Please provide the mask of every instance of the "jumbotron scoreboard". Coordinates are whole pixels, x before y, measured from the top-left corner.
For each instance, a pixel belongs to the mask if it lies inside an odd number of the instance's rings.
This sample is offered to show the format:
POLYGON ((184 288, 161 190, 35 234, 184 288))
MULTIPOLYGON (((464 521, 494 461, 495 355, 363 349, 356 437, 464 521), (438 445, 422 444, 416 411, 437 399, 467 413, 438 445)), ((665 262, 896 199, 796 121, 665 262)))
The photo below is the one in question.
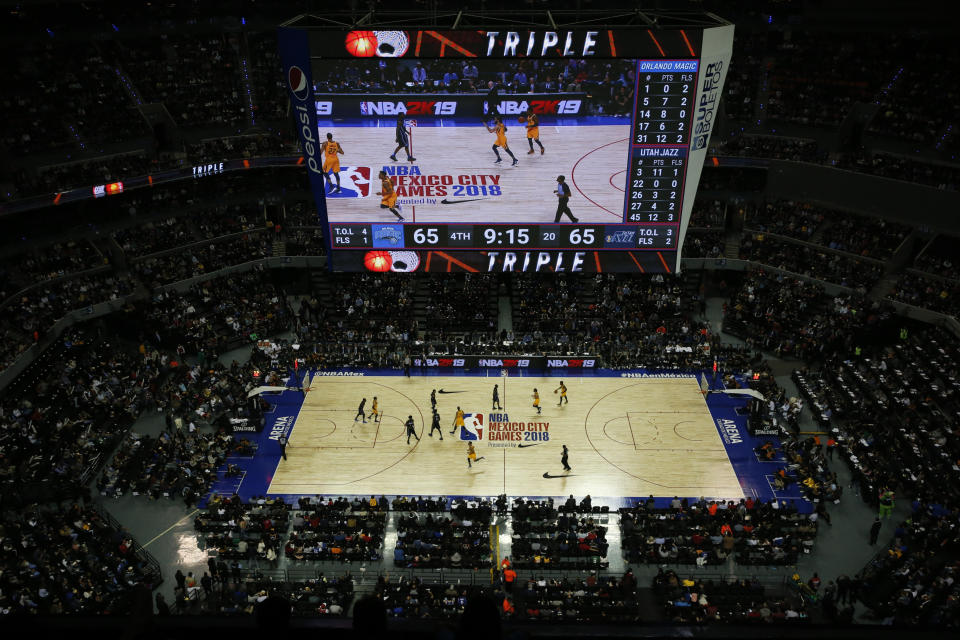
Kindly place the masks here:
POLYGON ((351 30, 281 27, 280 51, 321 225, 326 228, 331 268, 340 271, 459 271, 678 272, 679 258, 732 50, 733 26, 722 22, 706 25, 588 30, 351 30), (327 139, 341 151, 329 155, 327 139))

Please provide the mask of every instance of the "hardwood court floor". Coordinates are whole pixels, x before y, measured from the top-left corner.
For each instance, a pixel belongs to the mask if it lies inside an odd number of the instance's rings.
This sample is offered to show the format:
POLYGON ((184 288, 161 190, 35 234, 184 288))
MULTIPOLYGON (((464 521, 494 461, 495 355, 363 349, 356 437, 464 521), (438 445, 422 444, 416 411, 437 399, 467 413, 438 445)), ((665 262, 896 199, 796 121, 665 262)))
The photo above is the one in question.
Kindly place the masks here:
POLYGON ((404 217, 411 223, 553 223, 557 205, 556 177, 563 174, 573 193, 568 206, 581 222, 622 224, 628 156, 629 122, 622 125, 570 126, 540 126, 541 140, 547 150, 542 156, 535 144, 535 154, 529 155, 524 126, 508 119, 508 142, 519 163, 515 168, 509 156, 500 151, 503 162, 497 166, 491 146, 495 138, 481 124, 450 127, 412 127, 415 163, 406 162, 403 150, 395 163, 388 158, 395 146, 393 127, 322 127, 321 139, 330 131, 346 152, 340 157, 343 194, 353 197, 327 197, 329 222, 393 222, 397 219, 388 210, 380 209, 378 172, 385 166, 416 167, 422 176, 395 178, 404 217), (354 197, 355 186, 366 181, 356 167, 369 169, 369 189, 366 197, 354 197), (453 183, 441 187, 440 180, 453 183), (457 202, 443 205, 443 199, 457 202))
POLYGON ((270 494, 357 494, 542 495, 589 494, 600 497, 673 496, 741 498, 744 494, 695 379, 567 378, 570 404, 556 407, 558 378, 514 377, 372 377, 315 377, 291 432, 286 461, 281 460, 270 484, 270 494), (521 442, 536 445, 522 448, 498 448, 489 440, 490 400, 494 383, 499 384, 508 421, 546 423, 550 440, 521 442), (484 437, 475 444, 480 460, 467 469, 466 444, 450 433, 457 405, 469 414, 484 414, 484 437), (429 437, 431 388, 455 393, 437 393, 444 441, 429 437), (353 421, 361 398, 366 397, 368 414, 375 394, 384 414, 380 423, 353 421), (420 440, 406 444, 403 423, 412 414, 420 440), (559 461, 563 443, 569 448, 572 471, 565 474, 559 461), (541 390, 542 416, 532 408, 531 396, 533 387, 541 390))

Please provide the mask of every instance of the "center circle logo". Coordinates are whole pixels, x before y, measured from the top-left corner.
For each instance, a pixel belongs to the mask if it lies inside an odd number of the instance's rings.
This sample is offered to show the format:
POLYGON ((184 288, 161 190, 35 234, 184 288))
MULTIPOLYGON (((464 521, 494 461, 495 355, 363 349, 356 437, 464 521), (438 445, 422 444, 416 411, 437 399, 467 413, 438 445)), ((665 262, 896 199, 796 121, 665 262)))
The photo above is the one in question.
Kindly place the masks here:
POLYGON ((309 88, 306 74, 297 66, 291 66, 288 71, 288 82, 290 89, 294 96, 300 101, 305 101, 309 93, 309 88))

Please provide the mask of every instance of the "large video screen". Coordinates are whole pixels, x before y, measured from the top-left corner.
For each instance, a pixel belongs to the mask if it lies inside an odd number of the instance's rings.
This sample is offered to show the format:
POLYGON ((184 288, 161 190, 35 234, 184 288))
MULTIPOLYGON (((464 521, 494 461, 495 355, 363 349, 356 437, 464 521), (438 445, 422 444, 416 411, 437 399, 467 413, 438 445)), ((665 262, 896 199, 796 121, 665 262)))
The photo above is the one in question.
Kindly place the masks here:
POLYGON ((311 90, 311 115, 317 119, 310 168, 322 224, 328 229, 332 269, 339 271, 466 271, 671 272, 677 270, 679 253, 729 56, 704 62, 702 30, 675 32, 521 32, 451 33, 388 31, 325 32, 312 35, 309 78, 289 78, 292 89, 311 90), (336 55, 339 46, 353 57, 336 55))

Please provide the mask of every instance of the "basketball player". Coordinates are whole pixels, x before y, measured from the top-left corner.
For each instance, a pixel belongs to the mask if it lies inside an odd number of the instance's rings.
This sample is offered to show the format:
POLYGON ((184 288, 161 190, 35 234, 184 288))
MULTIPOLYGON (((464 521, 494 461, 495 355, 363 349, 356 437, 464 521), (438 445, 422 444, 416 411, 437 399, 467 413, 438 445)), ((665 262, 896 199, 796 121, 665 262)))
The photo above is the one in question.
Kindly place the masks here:
POLYGON ((431 393, 430 399, 433 411, 436 411, 436 389, 433 389, 431 393))
POLYGON ((568 462, 568 450, 566 445, 563 445, 562 455, 561 460, 564 470, 564 471, 568 471, 572 470, 568 462))
POLYGON ((567 388, 562 380, 559 387, 555 391, 556 394, 559 390, 560 396, 560 401, 557 406, 561 406, 565 399, 569 405, 569 401, 567 398, 567 388))
POLYGON ((410 155, 409 140, 409 136, 405 126, 404 118, 404 114, 398 114, 396 122, 396 140, 397 146, 392 154, 391 153, 390 159, 394 161, 398 161, 396 154, 400 149, 404 149, 406 153, 408 161, 413 162, 417 160, 410 155))
POLYGON ((538 415, 541 414, 540 397, 537 389, 534 387, 532 396, 533 398, 533 407, 536 408, 538 415))
POLYGON ((493 389, 492 404, 492 409, 500 410, 504 409, 503 408, 500 403, 499 395, 498 390, 498 386, 499 385, 495 384, 493 389))
POLYGON ((366 402, 366 398, 363 398, 359 406, 357 415, 355 417, 354 422, 356 422, 358 418, 362 418, 364 423, 366 423, 366 416, 364 408, 366 402))
POLYGON ((533 142, 536 142, 540 149, 541 156, 546 151, 539 138, 539 124, 538 117, 532 111, 528 110, 524 114, 527 120, 526 125, 528 143, 530 148, 527 155, 534 154, 533 142))
POLYGON ((399 222, 403 222, 405 220, 399 212, 401 206, 396 203, 397 196, 392 183, 386 172, 381 170, 378 177, 381 179, 381 191, 376 193, 382 197, 380 207, 382 209, 387 208, 396 216, 399 222))
POLYGON ((333 140, 332 133, 326 133, 326 141, 322 142, 321 150, 323 154, 323 174, 328 187, 328 192, 333 193, 338 193, 341 191, 340 182, 340 166, 338 154, 343 155, 344 151, 339 143, 333 140), (336 185, 335 189, 331 189, 332 184, 329 175, 332 171, 336 180, 336 185))
POLYGON ((444 440, 442 439, 442 430, 440 426, 440 418, 438 413, 434 407, 433 413, 431 430, 428 435, 432 438, 434 430, 438 432, 440 441, 444 440))
POLYGON ((496 142, 491 146, 498 159, 494 162, 498 164, 502 162, 498 147, 502 147, 504 150, 513 160, 512 166, 518 165, 518 160, 509 148, 506 137, 507 126, 503 123, 501 116, 497 115, 494 119, 494 127, 486 126, 488 132, 496 134, 496 142))
POLYGON ((420 438, 416 435, 415 428, 415 424, 414 420, 410 414, 405 424, 406 428, 407 436, 407 444, 410 445, 410 437, 412 436, 419 442, 420 438))
POLYGON ((368 418, 373 417, 375 423, 379 421, 380 417, 380 414, 378 410, 378 401, 375 395, 372 402, 372 409, 371 413, 367 416, 368 418))
POLYGON ((475 449, 472 442, 468 442, 468 450, 467 454, 468 468, 472 468, 472 462, 477 462, 481 460, 485 459, 485 456, 477 457, 475 449))
POLYGON ((464 427, 464 413, 458 405, 453 425, 453 429, 450 433, 451 435, 457 432, 458 428, 464 427))
POLYGON ((565 176, 559 175, 556 180, 558 187, 554 192, 558 197, 558 205, 555 217, 554 223, 560 223, 561 215, 566 214, 574 223, 578 222, 577 218, 573 216, 568 204, 571 193, 569 186, 565 182, 565 176))

